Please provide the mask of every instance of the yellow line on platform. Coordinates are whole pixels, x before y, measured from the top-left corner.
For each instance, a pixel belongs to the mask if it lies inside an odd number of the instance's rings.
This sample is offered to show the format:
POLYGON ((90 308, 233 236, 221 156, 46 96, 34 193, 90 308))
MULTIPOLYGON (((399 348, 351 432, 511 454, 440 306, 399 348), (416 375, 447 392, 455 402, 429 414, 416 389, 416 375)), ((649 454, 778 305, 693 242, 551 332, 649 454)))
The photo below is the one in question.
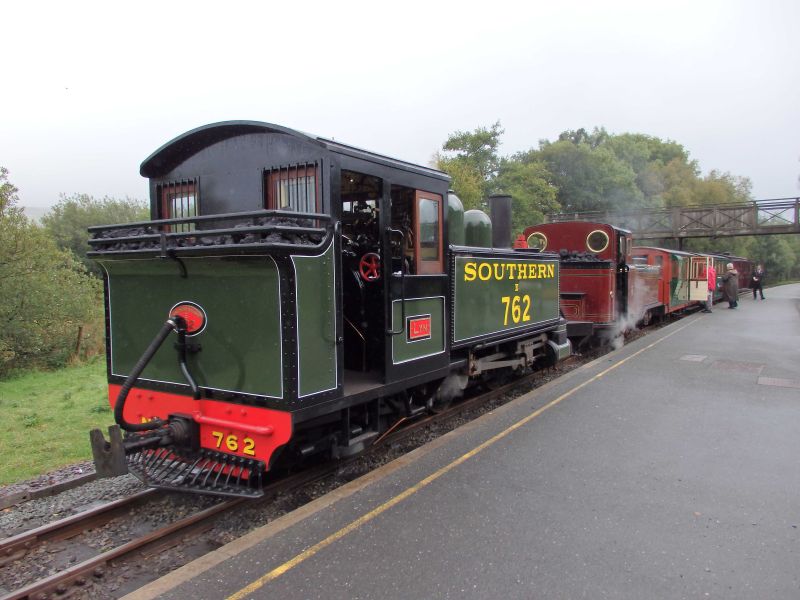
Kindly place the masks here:
POLYGON ((547 410, 557 405, 570 396, 633 358, 658 344, 701 319, 700 317, 673 331, 607 368, 591 378, 569 390, 456 459, 366 514, 274 569, 228 597, 227 600, 241 600, 282 575, 340 539, 369 522, 438 479, 447 473, 539 416, 547 410))

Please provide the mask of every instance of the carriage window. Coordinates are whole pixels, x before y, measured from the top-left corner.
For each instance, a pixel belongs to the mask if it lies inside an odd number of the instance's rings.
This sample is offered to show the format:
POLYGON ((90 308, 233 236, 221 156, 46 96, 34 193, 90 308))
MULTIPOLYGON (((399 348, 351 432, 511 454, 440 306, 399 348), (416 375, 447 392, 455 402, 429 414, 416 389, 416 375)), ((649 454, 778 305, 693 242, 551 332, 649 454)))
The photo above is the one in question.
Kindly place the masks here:
POLYGON ((707 277, 706 270, 706 260, 692 260, 691 271, 692 269, 691 279, 704 279, 707 277))
POLYGON ((305 164, 297 166, 277 168, 265 171, 265 181, 266 205, 268 209, 313 213, 318 212, 318 196, 319 184, 316 164, 305 164))
MULTIPOLYGON (((161 199, 159 217, 163 219, 173 219, 194 217, 198 215, 197 180, 167 183, 159 186, 159 195, 161 199)), ((195 230, 195 223, 180 223, 169 227, 170 231, 185 232, 195 230)))

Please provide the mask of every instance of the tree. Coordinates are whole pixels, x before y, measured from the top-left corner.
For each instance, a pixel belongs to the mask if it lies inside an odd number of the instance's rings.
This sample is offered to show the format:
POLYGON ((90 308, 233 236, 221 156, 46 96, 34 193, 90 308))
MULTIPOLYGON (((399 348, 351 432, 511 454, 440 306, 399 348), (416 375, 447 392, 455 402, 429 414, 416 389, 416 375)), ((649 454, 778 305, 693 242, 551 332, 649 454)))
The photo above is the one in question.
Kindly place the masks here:
POLYGON ((484 181, 480 173, 472 164, 460 157, 446 158, 440 154, 434 156, 434 166, 440 170, 446 172, 452 179, 451 187, 462 202, 466 210, 484 208, 484 181))
POLYGON ((749 256, 754 262, 763 264, 769 277, 767 284, 774 283, 792 278, 798 255, 790 242, 790 236, 776 235, 757 235, 752 246, 752 251, 749 256))
POLYGON ((550 182, 551 176, 543 162, 536 161, 526 162, 513 158, 501 160, 495 184, 497 192, 512 195, 512 234, 521 233, 526 227, 542 223, 546 214, 557 212, 560 208, 557 198, 558 189, 550 182))
POLYGON ((707 176, 699 180, 696 185, 693 200, 693 204, 712 205, 735 203, 744 203, 752 200, 751 190, 753 185, 747 177, 734 176, 729 173, 722 173, 713 169, 707 176))
POLYGON ((82 262, 89 272, 99 276, 102 272, 94 262, 86 258, 86 253, 89 249, 87 241, 89 237, 87 230, 89 226, 140 221, 150 218, 147 205, 140 201, 127 198, 123 200, 106 197, 99 200, 85 194, 76 194, 68 197, 62 195, 59 201, 42 219, 43 224, 60 248, 71 251, 76 258, 82 262))
POLYGON ((689 162, 676 158, 659 167, 658 173, 664 187, 661 196, 664 208, 682 207, 695 204, 695 193, 699 171, 695 162, 689 162))
POLYGON ((636 175, 636 184, 643 196, 643 206, 651 208, 661 208, 666 205, 665 197, 672 194, 674 186, 682 187, 688 182, 695 180, 697 175, 696 165, 689 161, 689 157, 683 146, 669 140, 664 141, 656 137, 643 134, 624 133, 617 135, 608 135, 603 142, 603 146, 611 150, 617 158, 630 166, 636 175), (677 169, 681 174, 680 179, 669 178, 668 175, 674 175, 677 169), (667 171, 667 165, 672 167, 667 171))
POLYGON ((500 136, 504 133, 499 120, 489 128, 480 127, 472 132, 458 131, 450 135, 443 145, 443 151, 454 153, 456 157, 463 159, 474 167, 480 174, 484 181, 489 181, 497 174, 500 160, 498 154, 498 150, 500 142, 500 136))
POLYGON ((526 161, 540 161, 544 163, 551 174, 553 183, 558 189, 558 200, 564 212, 603 211, 622 211, 640 208, 644 205, 644 196, 636 185, 636 174, 630 166, 617 158, 611 150, 603 146, 593 148, 589 143, 581 142, 576 144, 570 141, 561 140, 554 143, 543 143, 538 151, 531 151, 522 158, 526 161))
POLYGON ((495 191, 494 181, 500 167, 500 159, 498 152, 500 137, 504 132, 498 120, 490 128, 480 127, 471 132, 458 131, 450 135, 435 158, 437 168, 448 173, 454 179, 454 189, 466 208, 484 208, 485 199, 495 191), (476 198, 476 186, 480 182, 480 191, 476 198))
POLYGON ((0 166, 0 218, 11 212, 16 211, 21 213, 21 209, 15 206, 18 201, 18 189, 8 181, 8 170, 4 167, 0 166))
POLYGON ((599 128, 595 127, 591 133, 588 133, 585 128, 580 128, 576 130, 568 130, 559 134, 558 141, 564 141, 572 143, 576 145, 585 144, 592 148, 596 148, 603 144, 608 140, 609 136, 605 128, 599 128))
POLYGON ((74 352, 82 326, 92 322, 99 332, 102 323, 101 306, 101 291, 99 281, 88 275, 82 265, 67 251, 59 249, 45 230, 28 220, 17 205, 17 189, 7 181, 7 170, 0 168, 0 269, 0 376, 32 366, 61 366, 74 352))

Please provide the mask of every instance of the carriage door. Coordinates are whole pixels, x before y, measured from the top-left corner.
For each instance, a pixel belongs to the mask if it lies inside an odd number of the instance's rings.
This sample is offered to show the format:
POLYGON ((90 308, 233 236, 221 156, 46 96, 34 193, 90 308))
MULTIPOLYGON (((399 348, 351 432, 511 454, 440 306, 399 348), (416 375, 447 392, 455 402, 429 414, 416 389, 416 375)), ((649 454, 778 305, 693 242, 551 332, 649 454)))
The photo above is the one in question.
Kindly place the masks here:
POLYGON ((689 297, 689 301, 706 301, 708 292, 707 274, 710 257, 698 256, 692 256, 690 259, 689 286, 690 284, 689 297))
POLYGON ((395 380, 439 368, 447 364, 446 345, 447 328, 445 310, 448 279, 445 270, 444 211, 445 204, 442 195, 399 185, 391 185, 391 221, 390 234, 391 278, 390 282, 386 357, 388 380, 395 380))

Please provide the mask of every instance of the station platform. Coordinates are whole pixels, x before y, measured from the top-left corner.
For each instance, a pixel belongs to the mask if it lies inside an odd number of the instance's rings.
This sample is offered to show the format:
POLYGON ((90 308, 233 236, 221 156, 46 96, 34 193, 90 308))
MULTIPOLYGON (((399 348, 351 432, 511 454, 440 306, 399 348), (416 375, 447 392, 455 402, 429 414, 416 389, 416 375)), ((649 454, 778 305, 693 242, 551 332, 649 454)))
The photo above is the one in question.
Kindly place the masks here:
POLYGON ((736 311, 717 305, 712 314, 694 314, 584 366, 291 513, 127 596, 130 600, 224 598, 338 599, 371 598, 799 598, 800 590, 800 284, 767 289, 765 302, 743 296, 736 311))

